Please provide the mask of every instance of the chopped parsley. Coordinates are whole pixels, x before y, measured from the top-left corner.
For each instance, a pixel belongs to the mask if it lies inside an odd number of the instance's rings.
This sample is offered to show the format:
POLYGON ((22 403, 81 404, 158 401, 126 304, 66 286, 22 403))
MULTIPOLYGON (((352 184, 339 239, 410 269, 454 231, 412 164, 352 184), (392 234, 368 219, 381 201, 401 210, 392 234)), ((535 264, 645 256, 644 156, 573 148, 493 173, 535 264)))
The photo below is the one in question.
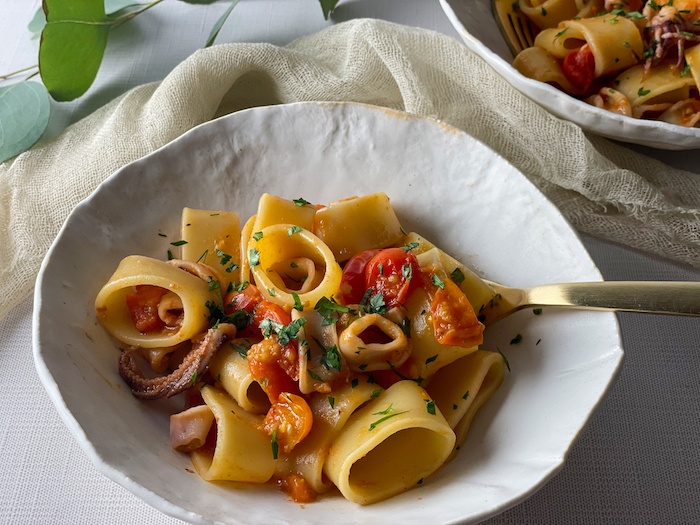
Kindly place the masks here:
POLYGON ((536 308, 534 309, 533 310, 533 314, 536 315, 541 315, 542 313, 542 308, 536 308))
POLYGON ((185 240, 180 240, 169 243, 173 246, 177 246, 175 247, 181 246, 187 244, 187 241, 185 240))
POLYGON ((330 299, 324 296, 319 299, 314 307, 314 308, 323 318, 322 325, 326 326, 334 324, 338 319, 340 313, 352 313, 352 310, 347 306, 341 305, 332 298, 330 299))
POLYGON ((302 198, 298 198, 293 200, 294 204, 300 207, 311 205, 311 203, 302 198))
POLYGON ((306 323, 306 319, 302 317, 295 320, 285 326, 270 319, 265 319, 258 325, 265 337, 270 337, 273 333, 277 335, 278 343, 282 346, 286 346, 292 340, 297 338, 300 328, 306 323))
POLYGON ((402 247, 402 249, 406 252, 410 251, 413 249, 418 247, 419 245, 419 243, 414 241, 415 242, 410 242, 402 247))
POLYGON ((273 459, 278 459, 279 447, 277 440, 277 430, 276 428, 272 430, 271 439, 271 447, 273 459))
POLYGON ((370 424, 368 429, 371 431, 375 429, 378 425, 387 420, 407 412, 407 411, 396 412, 391 403, 384 411, 378 412, 373 413, 372 415, 379 415, 383 416, 376 421, 370 424))
POLYGON ((257 266, 260 262, 260 253, 258 249, 252 248, 249 252, 249 260, 251 267, 257 266))
POLYGON ((303 305, 298 294, 294 292, 290 292, 294 300, 294 303, 293 308, 297 310, 298 311, 303 311, 303 305))
POLYGON ((260 231, 253 233, 252 236, 254 240, 258 241, 263 238, 263 232, 261 231, 260 231))
POLYGON ((460 284, 465 280, 465 276, 463 272, 459 268, 455 268, 450 274, 450 279, 451 277, 452 281, 459 285, 460 284))
POLYGON ((288 227, 288 236, 291 236, 302 231, 304 229, 299 226, 295 225, 288 227))
POLYGON ((335 399, 333 396, 329 395, 328 395, 327 399, 331 408, 334 408, 335 404, 335 399))
POLYGON ((523 338, 521 334, 517 334, 510 342, 511 345, 517 344, 521 343, 523 338))
POLYGON ((445 284, 443 280, 436 274, 432 274, 431 278, 433 285, 437 286, 439 288, 444 290, 445 286, 445 284))
POLYGON ((501 350, 497 348, 498 353, 500 354, 509 372, 511 371, 511 369, 508 361, 506 357, 501 351, 501 350))
POLYGON ((434 401, 430 399, 425 399, 426 405, 426 410, 429 414, 434 415, 436 415, 436 406, 434 401))

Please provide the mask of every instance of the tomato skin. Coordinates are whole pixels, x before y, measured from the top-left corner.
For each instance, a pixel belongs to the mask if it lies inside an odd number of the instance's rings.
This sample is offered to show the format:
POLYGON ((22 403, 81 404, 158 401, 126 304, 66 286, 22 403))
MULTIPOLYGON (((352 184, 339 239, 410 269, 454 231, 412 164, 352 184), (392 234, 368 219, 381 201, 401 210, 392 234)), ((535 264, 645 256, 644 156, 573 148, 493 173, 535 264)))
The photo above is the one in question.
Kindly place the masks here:
POLYGON ((259 383, 261 387, 268 397, 271 403, 275 403, 283 392, 299 393, 298 380, 298 363, 296 349, 289 346, 283 347, 275 340, 271 338, 266 338, 250 347, 247 354, 248 367, 254 380, 259 383))
POLYGON ((263 300, 262 294, 259 291, 256 286, 248 284, 242 291, 233 290, 227 293, 224 300, 224 312, 229 315, 238 310, 244 310, 251 314, 259 302, 263 300))
POLYGON ((406 251, 401 248, 388 248, 378 252, 367 264, 365 271, 367 288, 372 288, 375 293, 381 293, 388 308, 404 303, 410 291, 417 284, 420 270, 416 257, 410 251, 406 251))
POLYGON ((279 485, 282 491, 290 495, 290 496, 295 503, 310 503, 316 500, 316 494, 301 474, 290 474, 280 480, 279 485))
POLYGON ((444 279, 444 288, 434 286, 427 291, 431 300, 430 307, 431 316, 435 338, 440 344, 468 348, 478 345, 482 343, 484 326, 477 318, 472 306, 460 288, 451 279, 444 279))
POLYGON ((299 395, 283 391, 269 410, 263 422, 263 428, 270 435, 275 431, 276 440, 280 448, 285 454, 289 453, 292 449, 308 435, 311 430, 313 422, 313 415, 311 409, 305 399, 299 395))
POLYGON ((592 51, 589 45, 585 44, 580 48, 568 54, 564 59, 562 66, 563 73, 570 82, 585 92, 589 89, 595 77, 595 59, 592 51))
POLYGON ((343 268, 339 296, 335 298, 341 305, 358 304, 363 298, 367 288, 365 273, 365 269, 368 262, 381 250, 375 249, 361 252, 352 257, 343 268))
POLYGON ((166 289, 157 286, 149 285, 136 285, 134 293, 127 294, 125 299, 130 315, 132 321, 137 330, 142 333, 150 333, 159 331, 165 327, 165 322, 158 316, 158 305, 162 297, 167 293, 166 289))

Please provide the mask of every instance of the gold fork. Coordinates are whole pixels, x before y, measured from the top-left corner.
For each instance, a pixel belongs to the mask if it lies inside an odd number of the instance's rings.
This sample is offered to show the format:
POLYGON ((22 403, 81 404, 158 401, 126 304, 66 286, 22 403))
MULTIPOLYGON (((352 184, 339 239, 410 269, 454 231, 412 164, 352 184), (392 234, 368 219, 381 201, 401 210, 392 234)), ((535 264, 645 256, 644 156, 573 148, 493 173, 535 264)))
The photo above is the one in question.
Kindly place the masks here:
POLYGON ((522 289, 514 288, 483 280, 495 293, 494 298, 481 308, 480 317, 486 326, 492 324, 516 311, 530 307, 535 308, 551 306, 580 309, 617 311, 694 316, 700 316, 700 282, 654 281, 620 281, 586 282, 543 285, 522 289))
POLYGON ((492 8, 498 26, 514 56, 526 48, 533 46, 537 29, 529 19, 521 11, 517 0, 492 0, 492 8))

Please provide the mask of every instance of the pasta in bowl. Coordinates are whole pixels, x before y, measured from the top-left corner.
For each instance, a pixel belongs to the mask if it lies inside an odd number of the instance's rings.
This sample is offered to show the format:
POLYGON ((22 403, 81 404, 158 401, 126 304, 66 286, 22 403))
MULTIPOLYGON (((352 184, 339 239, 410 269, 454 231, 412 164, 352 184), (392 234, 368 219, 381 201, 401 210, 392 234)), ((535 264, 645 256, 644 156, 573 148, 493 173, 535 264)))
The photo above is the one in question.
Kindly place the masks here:
POLYGON ((671 150, 700 148, 700 131, 695 125, 697 82, 694 36, 694 2, 673 2, 664 10, 666 2, 578 0, 525 0, 513 3, 514 18, 522 17, 532 25, 536 43, 516 57, 500 31, 489 0, 440 0, 444 11, 468 47, 487 61, 514 87, 557 116, 580 125, 584 130, 621 141, 671 150), (664 22, 671 9, 678 13, 675 25, 664 22))
MULTIPOLYGON (((244 110, 200 127, 112 175, 70 215, 44 261, 36 286, 33 341, 37 371, 52 401, 81 448, 99 471, 159 510, 192 523, 258 524, 327 522, 329 516, 339 524, 375 521, 389 524, 428 519, 436 523, 476 523, 525 499, 561 468, 571 444, 608 389, 623 357, 615 315, 602 313, 517 313, 485 331, 483 349, 500 349, 508 361, 503 382, 472 419, 449 420, 458 416, 436 390, 429 393, 458 442, 462 424, 470 424, 461 450, 418 485, 415 472, 395 461, 386 470, 406 468, 412 488, 372 504, 356 504, 331 487, 312 503, 296 504, 269 482, 207 481, 198 474, 191 455, 171 447, 170 416, 184 411, 184 394, 141 400, 119 374, 120 348, 142 347, 132 356, 141 374, 129 376, 146 397, 160 395, 163 385, 149 385, 148 380, 167 375, 192 349, 204 352, 222 338, 238 338, 225 327, 208 339, 182 340, 172 357, 140 342, 118 343, 99 320, 94 300, 123 262, 134 256, 202 282, 199 314, 209 328, 207 301, 218 301, 217 289, 209 290, 209 275, 238 284, 251 247, 237 240, 208 251, 205 272, 192 266, 215 240, 199 234, 183 245, 183 224, 222 220, 210 211, 237 211, 241 235, 249 239, 274 223, 255 229, 245 219, 258 214, 259 197, 267 192, 274 201, 294 202, 300 195, 315 203, 346 203, 347 195, 387 195, 401 227, 435 243, 440 251, 492 280, 522 286, 551 282, 600 280, 600 276, 572 228, 522 174, 474 138, 439 122, 381 108, 353 104, 307 103, 244 110), (510 343, 520 333, 519 344, 510 343)), ((195 392, 208 397, 222 418, 231 398, 241 419, 252 413, 252 426, 271 409, 270 397, 253 381, 238 348, 224 342, 195 380, 213 378, 213 384, 195 392)), ((291 455, 313 457, 314 432, 329 436, 336 426, 327 393, 302 394, 313 414, 320 414, 308 435, 291 450, 291 455)), ((396 415, 367 430, 388 408, 388 388, 383 388, 364 431, 390 444, 403 425, 417 424, 396 415)), ((323 253, 296 233, 288 238, 299 244, 289 259, 307 272, 325 269, 323 253)), ((161 329, 170 335, 189 325, 183 316, 188 294, 169 296, 161 329)), ((365 316, 370 331, 387 329, 376 343, 385 344, 394 333, 400 342, 377 349, 396 364, 404 357, 399 334, 378 318, 365 316)), ((431 384, 459 382, 459 367, 429 360, 436 352, 417 358, 429 374, 438 366, 431 384)), ((332 395, 341 414, 360 411, 352 404, 381 385, 358 383, 353 392, 351 379, 347 390, 357 396, 332 395)), ((318 219, 309 231, 327 245, 342 268, 365 245, 358 243, 342 256, 318 219)), ((309 301, 303 312, 305 336, 320 324, 318 340, 327 348, 322 317, 309 301)), ((171 388, 190 387, 199 360, 195 352, 180 377, 171 388)), ((262 458, 272 460, 272 434, 253 430, 262 458)), ((334 481, 310 462, 304 478, 323 487, 334 481)), ((209 476, 220 466, 204 447, 197 468, 209 476)), ((303 365, 323 379, 327 371, 318 351, 303 365)), ((414 411, 425 424, 439 420, 422 398, 414 411)), ((343 476, 359 459, 350 453, 334 469, 343 476)), ((280 282, 301 297, 300 273, 291 273, 292 280, 280 282)), ((419 240, 391 240, 391 226, 383 243, 399 249, 419 240)), ((439 442, 431 426, 417 432, 425 443, 439 442)), ((414 326, 415 348, 430 348, 417 342, 431 335, 414 326)), ((353 329, 345 335, 350 346, 364 336, 353 329)), ((204 426, 215 414, 209 406, 200 409, 204 426)), ((357 230, 380 233, 372 220, 357 230)), ((370 473, 372 464, 359 464, 356 474, 370 473)), ((365 364, 359 359, 347 359, 347 369, 365 364)), ((313 206, 302 208, 320 219, 324 215, 313 206)), ((298 389, 316 388, 315 379, 308 373, 309 382, 298 389)), ((498 351, 487 353, 504 364, 498 351)), ((362 239, 356 233, 339 239, 362 239)), ((413 247, 416 258, 428 257, 413 247)), ((419 292, 413 300, 428 300, 419 292)))
POLYGON ((503 382, 504 356, 480 349, 484 327, 480 320, 497 294, 460 263, 415 233, 405 234, 385 194, 377 193, 321 205, 262 194, 257 211, 241 230, 238 215, 226 210, 183 210, 179 257, 164 261, 135 255, 125 257, 94 300, 98 320, 122 346, 118 372, 138 399, 151 400, 184 394, 186 407, 170 417, 171 447, 190 454, 195 469, 204 480, 263 483, 275 480, 296 502, 309 503, 335 486, 350 502, 371 504, 422 484, 462 446, 473 415, 503 382), (147 372, 136 363, 139 357, 146 363, 147 372), (189 339, 191 348, 181 349, 189 339))

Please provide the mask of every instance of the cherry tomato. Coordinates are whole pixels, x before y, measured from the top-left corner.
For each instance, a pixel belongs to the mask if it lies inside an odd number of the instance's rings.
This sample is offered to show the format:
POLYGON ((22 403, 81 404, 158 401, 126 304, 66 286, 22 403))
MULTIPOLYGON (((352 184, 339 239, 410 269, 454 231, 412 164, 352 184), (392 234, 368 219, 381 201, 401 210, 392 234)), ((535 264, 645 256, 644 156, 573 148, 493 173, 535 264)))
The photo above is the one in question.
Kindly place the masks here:
POLYGON ((284 453, 288 453, 309 434, 313 423, 313 414, 306 400, 299 395, 287 392, 282 392, 275 403, 270 408, 263 422, 264 430, 271 436, 274 431, 277 444, 284 453))
POLYGON ((562 66, 563 73, 570 82, 585 92, 590 88, 595 76, 595 59, 592 51, 589 45, 585 44, 579 49, 568 54, 564 59, 562 66))
POLYGON ((227 293, 224 300, 224 312, 228 315, 238 310, 244 310, 250 313, 252 313, 255 307, 263 298, 256 286, 250 284, 241 290, 242 291, 233 290, 227 293))
POLYGON ((290 495, 293 501, 297 503, 310 503, 316 500, 316 494, 304 478, 304 477, 298 474, 289 474, 280 480, 280 487, 282 491, 290 495))
POLYGON ((367 264, 365 271, 367 288, 373 288, 375 293, 381 293, 388 308, 395 306, 400 303, 404 303, 413 284, 419 281, 418 277, 420 269, 415 256, 410 251, 406 251, 401 248, 388 248, 378 252, 367 264), (416 280, 412 279, 415 274, 416 280))
POLYGON ((156 332, 164 328, 165 324, 158 314, 158 305, 161 299, 168 291, 158 286, 148 285, 136 285, 134 293, 126 294, 126 302, 130 315, 132 321, 137 329, 142 333, 156 332))
POLYGON ((255 307, 253 317, 253 323, 257 328, 264 320, 268 319, 276 323, 287 326, 291 321, 291 315, 280 306, 267 300, 262 299, 255 307))
POLYGON ((343 269, 340 288, 338 295, 335 299, 341 304, 358 304, 363 298, 367 288, 366 282, 365 271, 367 264, 380 250, 376 249, 361 252, 352 257, 345 265, 343 269))
POLYGON ((483 340, 484 325, 478 321, 472 306, 463 292, 451 279, 444 279, 444 288, 434 286, 428 292, 431 299, 430 307, 434 333, 435 337, 440 344, 468 348, 481 344, 483 340))
POLYGON ((248 367, 254 380, 259 383, 261 387, 268 397, 271 403, 275 403, 282 392, 299 392, 298 385, 298 362, 296 348, 291 345, 283 347, 275 340, 271 338, 267 338, 251 346, 247 353, 248 367))

